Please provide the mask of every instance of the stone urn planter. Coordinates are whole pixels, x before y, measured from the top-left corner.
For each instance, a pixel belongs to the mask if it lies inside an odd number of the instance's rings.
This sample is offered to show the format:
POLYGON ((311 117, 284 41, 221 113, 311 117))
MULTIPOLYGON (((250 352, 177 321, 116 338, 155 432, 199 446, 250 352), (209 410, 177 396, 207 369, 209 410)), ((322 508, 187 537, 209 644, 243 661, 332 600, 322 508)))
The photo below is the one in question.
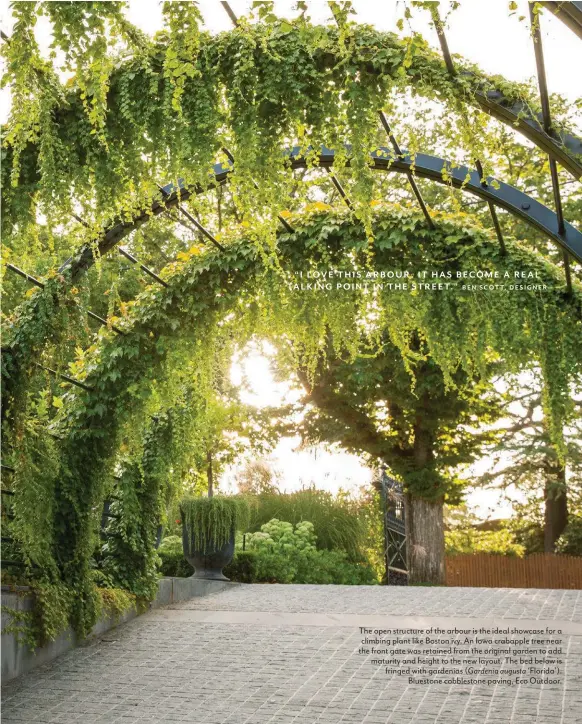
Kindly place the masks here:
POLYGON ((230 538, 223 544, 219 546, 211 538, 196 544, 189 528, 183 524, 182 529, 182 537, 184 556, 195 572, 192 577, 211 580, 229 580, 222 572, 223 568, 230 563, 234 555, 235 543, 235 530, 231 531, 230 538))
POLYGON ((215 496, 209 498, 201 497, 197 498, 193 497, 183 499, 180 504, 182 523, 182 536, 184 556, 194 569, 193 578, 212 580, 229 580, 222 572, 223 568, 230 563, 234 555, 236 530, 247 530, 249 518, 249 505, 247 500, 239 496, 215 496))

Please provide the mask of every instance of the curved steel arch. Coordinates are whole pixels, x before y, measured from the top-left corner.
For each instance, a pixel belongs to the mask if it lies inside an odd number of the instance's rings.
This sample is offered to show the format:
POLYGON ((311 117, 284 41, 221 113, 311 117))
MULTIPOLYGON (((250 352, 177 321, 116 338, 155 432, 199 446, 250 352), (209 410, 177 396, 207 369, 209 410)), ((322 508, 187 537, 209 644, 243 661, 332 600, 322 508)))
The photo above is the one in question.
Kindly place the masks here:
MULTIPOLYGON (((565 222, 564 232, 560 233, 557 215, 544 205, 512 186, 489 178, 486 183, 482 183, 479 171, 462 166, 454 166, 442 158, 418 153, 414 159, 405 153, 395 159, 391 150, 384 146, 369 154, 375 170, 390 171, 408 174, 412 173, 419 177, 445 184, 450 183, 456 188, 469 192, 504 209, 545 234, 573 256, 578 262, 582 263, 582 233, 569 223, 565 222), (443 169, 446 169, 448 181, 443 178, 443 169)), ((141 213, 130 222, 119 222, 105 232, 98 244, 99 255, 105 255, 130 233, 147 222, 152 215, 156 216, 177 205, 181 201, 208 190, 200 187, 188 188, 180 184, 180 194, 172 183, 162 187, 164 199, 153 203, 150 209, 141 213)), ((61 268, 71 267, 72 278, 76 278, 93 264, 95 251, 93 245, 86 245, 75 258, 69 259, 61 268)), ((220 185, 226 183, 232 170, 230 161, 227 165, 217 164, 213 167, 214 183, 220 185)), ((305 168, 308 162, 298 146, 286 152, 292 168, 305 168)), ((333 150, 321 147, 318 162, 321 167, 332 167, 336 156, 333 150)))
POLYGON ((475 95, 475 100, 483 110, 502 122, 513 127, 542 150, 554 158, 577 179, 582 178, 582 160, 577 160, 574 156, 582 156, 582 139, 567 131, 560 133, 553 131, 549 134, 544 130, 541 112, 535 116, 524 102, 508 100, 501 90, 495 89, 486 91, 478 91, 475 95))
POLYGON ((582 39, 582 2, 572 0, 567 2, 541 2, 541 5, 547 8, 571 30, 582 39))
MULTIPOLYGON (((564 233, 560 234, 557 215, 541 203, 510 185, 488 178, 486 183, 481 183, 481 177, 478 171, 464 166, 454 166, 442 158, 424 154, 418 154, 413 158, 406 153, 395 159, 391 157, 391 151, 385 146, 370 154, 375 170, 394 171, 404 173, 414 172, 417 176, 444 184, 450 183, 456 188, 467 191, 508 211, 545 234, 569 252, 582 264, 582 233, 566 221, 564 233), (446 170, 447 182, 443 176, 443 170, 446 170)), ((319 158, 320 166, 333 166, 335 153, 332 149, 322 148, 319 158)), ((289 154, 293 167, 306 167, 306 161, 301 155, 301 150, 297 146, 289 154)))
POLYGON ((582 232, 568 222, 564 222, 564 232, 560 233, 558 215, 546 206, 511 185, 488 178, 486 183, 482 183, 480 173, 476 170, 461 166, 455 167, 445 160, 425 154, 417 154, 414 160, 408 154, 390 163, 383 157, 376 158, 377 151, 373 155, 376 169, 386 164, 388 169, 406 173, 413 170, 418 176, 445 184, 449 182, 443 180, 443 169, 447 170, 447 176, 454 187, 471 193, 504 209, 545 234, 573 256, 578 262, 582 263, 582 232))

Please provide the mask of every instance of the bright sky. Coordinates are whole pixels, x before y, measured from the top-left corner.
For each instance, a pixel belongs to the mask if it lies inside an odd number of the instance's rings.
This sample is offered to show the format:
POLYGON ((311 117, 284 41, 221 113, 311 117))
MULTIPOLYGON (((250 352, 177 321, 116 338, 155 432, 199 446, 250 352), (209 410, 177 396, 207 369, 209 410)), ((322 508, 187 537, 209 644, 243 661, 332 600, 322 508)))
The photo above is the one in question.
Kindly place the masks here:
MULTIPOLYGON (((279 474, 281 479, 280 489, 289 492, 314 485, 318 488, 336 492, 340 489, 357 491, 360 487, 368 485, 372 479, 372 473, 358 456, 347 453, 335 445, 332 450, 320 445, 303 450, 299 437, 281 439, 274 451, 266 459, 279 474)), ((260 407, 280 405, 296 401, 301 393, 289 383, 275 381, 267 351, 266 355, 254 350, 246 354, 244 359, 233 364, 231 375, 232 382, 239 385, 244 377, 251 390, 241 393, 242 402, 260 407)), ((510 517, 512 508, 511 503, 496 491, 480 490, 469 493, 466 501, 470 509, 482 518, 495 518, 510 517)), ((221 487, 226 491, 236 491, 235 477, 242 464, 228 468, 221 480, 221 487)), ((477 476, 489 471, 490 465, 487 458, 479 461, 464 475, 470 479, 471 470, 477 476)), ((520 501, 523 497, 514 489, 510 489, 507 496, 520 501)))
MULTIPOLYGON (((527 0, 519 0, 517 13, 510 17, 507 0, 462 0, 459 8, 450 15, 447 36, 450 49, 476 63, 485 71, 500 74, 511 80, 520 81, 535 77, 535 59, 530 31, 527 0)), ((273 464, 283 475, 283 486, 290 491, 314 483, 319 487, 334 491, 340 488, 356 488, 369 482, 371 474, 356 457, 342 452, 331 453, 324 450, 296 451, 298 439, 283 439, 271 457, 273 464)), ((544 11, 541 24, 549 92, 558 92, 573 101, 582 96, 582 43, 563 23, 549 13, 544 11)), ((245 372, 253 390, 246 400, 258 405, 277 404, 289 393, 286 387, 274 381, 266 358, 254 353, 245 360, 245 372)), ((403 3, 395 0, 380 3, 367 0, 354 0, 355 21, 371 24, 382 30, 397 31, 396 23, 403 13, 403 3)), ((160 29, 162 24, 161 3, 157 0, 129 0, 129 20, 149 34, 160 29)), ((496 494, 481 491, 471 495, 468 502, 480 515, 506 516, 511 509, 496 494)), ((227 30, 232 26, 219 0, 201 0, 199 4, 207 27, 212 32, 227 30)), ((434 29, 430 28, 428 14, 415 10, 411 28, 420 32, 437 48, 438 43, 434 29)), ((327 1, 309 2, 311 18, 315 22, 329 22, 331 17, 327 1)), ((13 26, 8 0, 0 0, 0 22, 2 29, 9 35, 13 26)), ((50 42, 48 22, 39 21, 37 36, 42 49, 47 49, 50 42)), ((275 7, 277 15, 293 17, 295 2, 277 1, 275 7)), ((0 121, 6 121, 10 102, 8 90, 4 89, 0 95, 1 108, 0 121)), ((232 0, 231 6, 237 16, 247 13, 252 3, 246 0, 232 0)), ((232 485, 233 470, 224 477, 223 486, 232 485)), ((446 15, 448 3, 442 2, 441 16, 446 15)), ((479 473, 487 468, 487 460, 478 465, 479 473)), ((233 369, 234 378, 240 377, 240 369, 233 369)))
MULTIPOLYGON (((346 490, 356 489, 371 482, 372 473, 357 456, 347 453, 336 447, 331 451, 319 446, 301 450, 301 441, 299 437, 292 438, 282 438, 274 451, 267 459, 281 476, 280 488, 289 492, 314 485, 318 488, 336 492, 340 487, 346 490)), ((258 406, 275 406, 297 401, 301 394, 299 390, 288 383, 275 381, 269 359, 258 351, 248 353, 241 362, 235 362, 232 369, 231 380, 238 385, 245 376, 251 391, 245 391, 240 395, 243 402, 258 406)), ((225 489, 234 489, 234 480, 238 466, 229 469, 223 477, 221 484, 225 489)))

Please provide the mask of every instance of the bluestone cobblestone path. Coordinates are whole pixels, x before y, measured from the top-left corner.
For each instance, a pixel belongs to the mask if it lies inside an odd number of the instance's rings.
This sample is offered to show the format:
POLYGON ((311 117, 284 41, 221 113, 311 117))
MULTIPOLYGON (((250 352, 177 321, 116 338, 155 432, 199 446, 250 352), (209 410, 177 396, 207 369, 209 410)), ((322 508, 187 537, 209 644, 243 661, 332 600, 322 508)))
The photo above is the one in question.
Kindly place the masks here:
POLYGON ((3 687, 2 724, 73 722, 123 724, 150 722, 206 724, 507 724, 580 724, 582 707, 582 634, 578 624, 582 619, 582 591, 488 589, 253 585, 245 585, 147 614, 3 687), (577 628, 564 638, 568 663, 564 685, 506 687, 454 686, 409 686, 405 677, 388 676, 358 653, 361 637, 357 626, 350 622, 355 614, 368 626, 366 617, 381 616, 393 626, 398 617, 448 618, 451 628, 460 617, 479 619, 482 624, 502 619, 511 625, 533 620, 577 628), (203 619, 220 615, 220 623, 203 619))

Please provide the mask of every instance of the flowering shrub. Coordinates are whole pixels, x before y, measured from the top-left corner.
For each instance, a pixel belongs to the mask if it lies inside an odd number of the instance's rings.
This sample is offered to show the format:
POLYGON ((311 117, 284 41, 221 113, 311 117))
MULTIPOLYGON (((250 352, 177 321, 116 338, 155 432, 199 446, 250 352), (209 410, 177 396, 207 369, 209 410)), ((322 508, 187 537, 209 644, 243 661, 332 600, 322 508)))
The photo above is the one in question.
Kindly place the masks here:
POLYGON ((345 551, 337 550, 318 550, 316 546, 317 538, 313 524, 308 521, 302 521, 294 525, 276 518, 261 526, 262 531, 246 535, 248 550, 237 553, 233 562, 225 568, 225 574, 232 579, 247 582, 298 583, 323 584, 369 584, 378 583, 370 564, 364 560, 355 562, 349 559, 345 551))
POLYGON ((261 526, 261 531, 247 535, 247 545, 251 548, 282 552, 303 551, 315 550, 316 537, 313 524, 307 521, 298 522, 295 527, 291 523, 274 518, 267 523, 261 526))

